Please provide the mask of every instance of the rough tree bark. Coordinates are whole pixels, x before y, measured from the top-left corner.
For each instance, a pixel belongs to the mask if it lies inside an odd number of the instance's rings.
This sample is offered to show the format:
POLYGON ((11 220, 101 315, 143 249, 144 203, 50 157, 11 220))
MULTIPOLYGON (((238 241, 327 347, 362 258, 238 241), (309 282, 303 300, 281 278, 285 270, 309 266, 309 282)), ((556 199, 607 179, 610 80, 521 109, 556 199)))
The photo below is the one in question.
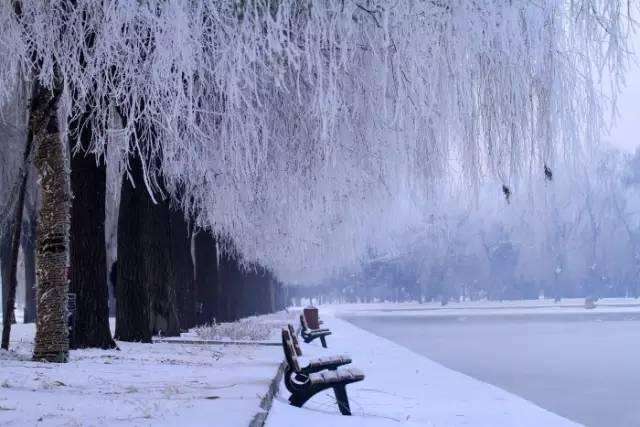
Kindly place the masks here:
POLYGON ((131 174, 135 185, 128 179, 123 179, 118 225, 118 246, 116 338, 125 341, 135 341, 150 342, 153 334, 161 334, 167 336, 180 334, 175 285, 176 279, 171 248, 170 221, 170 209, 169 202, 164 200, 154 204, 143 183, 141 159, 137 158, 131 160, 131 174))
POLYGON ((176 283, 176 276, 171 248, 170 217, 170 203, 166 200, 154 204, 148 194, 145 193, 145 215, 143 225, 143 232, 145 256, 145 277, 151 305, 150 312, 150 328, 153 334, 159 334, 165 336, 177 336, 180 332, 177 306, 176 283))
POLYGON ((205 230, 200 230, 195 236, 195 277, 198 303, 202 306, 197 320, 201 324, 213 322, 216 318, 218 278, 217 257, 217 248, 216 241, 212 234, 205 230))
POLYGON ((35 152, 35 164, 39 172, 42 203, 38 219, 37 238, 37 275, 38 279, 37 302, 37 323, 33 359, 54 362, 66 362, 68 357, 67 299, 68 287, 70 210, 71 200, 67 148, 62 138, 57 113, 61 90, 60 85, 55 85, 52 91, 35 82, 31 102, 29 128, 32 133, 35 152))
POLYGON ((256 272, 249 269, 241 271, 240 291, 241 295, 241 302, 239 314, 241 318, 256 314, 256 300, 257 298, 255 282, 256 278, 256 272))
POLYGON ((240 285, 241 279, 241 273, 237 259, 232 255, 226 252, 222 252, 219 258, 220 262, 219 271, 220 285, 223 295, 221 298, 227 322, 228 321, 234 321, 240 319, 241 289, 240 285))
POLYGON ((170 214, 171 248, 174 262, 175 272, 178 313, 181 330, 187 330, 196 324, 195 314, 195 291, 194 268, 193 260, 191 254, 191 234, 189 225, 185 219, 183 213, 177 209, 171 208, 170 214))
POLYGON ((85 348, 94 347, 106 349, 117 347, 109 329, 108 296, 106 256, 105 225, 106 165, 102 159, 97 159, 94 154, 84 152, 91 138, 91 130, 87 125, 79 129, 82 123, 76 122, 70 125, 72 138, 79 137, 77 144, 82 145, 71 160, 71 185, 73 196, 71 212, 71 250, 70 291, 76 294, 76 309, 74 327, 71 332, 70 341, 71 348, 85 348))
POLYGON ((219 268, 218 275, 221 294, 219 298, 218 309, 221 321, 234 321, 234 294, 233 296, 234 286, 233 269, 234 267, 233 260, 227 252, 222 251, 219 255, 219 268))
POLYGON ((142 178, 141 167, 139 159, 131 159, 131 172, 135 185, 127 178, 123 179, 118 219, 117 246, 118 259, 116 301, 116 339, 137 342, 151 342, 152 333, 149 327, 149 296, 145 285, 143 263, 145 258, 142 236, 143 232, 142 228, 144 199, 146 190, 142 184, 142 178))

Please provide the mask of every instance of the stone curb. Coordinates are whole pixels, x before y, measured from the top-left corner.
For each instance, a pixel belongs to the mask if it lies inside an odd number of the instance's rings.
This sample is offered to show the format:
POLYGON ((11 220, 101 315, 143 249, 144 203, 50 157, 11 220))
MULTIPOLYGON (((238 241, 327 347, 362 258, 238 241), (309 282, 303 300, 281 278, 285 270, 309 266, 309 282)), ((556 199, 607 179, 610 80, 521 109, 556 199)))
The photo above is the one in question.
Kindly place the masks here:
POLYGON ((284 372, 286 362, 282 362, 279 366, 273 379, 272 379, 266 394, 262 399, 260 405, 263 411, 257 413, 253 418, 248 427, 264 427, 267 418, 273 402, 273 399, 278 392, 279 388, 284 372))

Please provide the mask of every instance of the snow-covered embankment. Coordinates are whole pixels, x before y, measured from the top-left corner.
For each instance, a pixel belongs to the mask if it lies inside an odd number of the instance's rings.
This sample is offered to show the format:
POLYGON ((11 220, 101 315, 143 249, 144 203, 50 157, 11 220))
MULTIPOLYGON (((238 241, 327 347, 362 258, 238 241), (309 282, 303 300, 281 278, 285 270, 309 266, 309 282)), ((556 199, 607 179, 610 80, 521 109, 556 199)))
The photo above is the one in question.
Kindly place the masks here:
POLYGON ((326 325, 334 332, 328 339, 329 349, 322 349, 319 344, 301 344, 305 356, 316 356, 343 353, 349 354, 353 360, 353 365, 363 370, 367 376, 364 381, 347 386, 354 417, 344 417, 339 414, 332 391, 328 391, 317 395, 301 409, 288 406, 287 399, 289 394, 282 384, 267 421, 268 427, 276 427, 292 425, 316 426, 387 426, 400 425, 455 426, 519 426, 523 427, 556 426, 575 426, 576 424, 503 390, 449 369, 386 339, 376 336, 334 316, 324 307, 321 313, 326 325))

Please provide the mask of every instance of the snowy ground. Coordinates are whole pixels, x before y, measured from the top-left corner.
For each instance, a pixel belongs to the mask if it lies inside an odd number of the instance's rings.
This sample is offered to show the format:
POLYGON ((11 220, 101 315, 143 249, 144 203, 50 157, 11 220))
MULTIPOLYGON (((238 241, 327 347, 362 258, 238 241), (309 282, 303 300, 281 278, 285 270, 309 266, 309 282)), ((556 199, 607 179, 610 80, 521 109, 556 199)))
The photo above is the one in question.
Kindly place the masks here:
MULTIPOLYGON (((255 345, 200 345, 168 343, 143 344, 119 343, 121 351, 84 350, 71 352, 71 361, 66 364, 35 363, 29 360, 33 343, 33 325, 18 324, 14 328, 11 352, 0 351, 0 425, 48 425, 53 426, 84 425, 184 425, 246 426, 260 409, 260 403, 283 358, 281 346, 255 345)), ((466 316, 482 313, 513 315, 533 311, 544 314, 573 313, 640 312, 640 300, 601 300, 595 310, 584 310, 581 300, 564 300, 560 306, 548 301, 536 301, 505 303, 453 303, 443 309, 437 304, 376 304, 321 307, 321 316, 334 333, 328 340, 330 349, 325 350, 317 343, 302 345, 306 356, 346 353, 353 357, 353 365, 365 371, 366 380, 348 387, 354 417, 340 416, 331 391, 318 395, 300 409, 287 405, 288 393, 282 384, 268 419, 268 426, 277 427, 301 424, 306 427, 351 425, 366 426, 416 425, 439 426, 567 426, 575 424, 510 393, 444 367, 395 343, 371 334, 337 318, 336 314, 397 316, 466 316)), ((277 332, 272 332, 266 340, 256 325, 244 324, 230 337, 220 336, 221 328, 189 334, 190 339, 247 341, 251 336, 267 343, 277 338, 277 332)), ((275 329, 282 324, 283 318, 264 318, 275 329)))
POLYGON ((317 344, 301 344, 306 356, 349 353, 353 359, 353 365, 363 370, 366 375, 365 381, 347 386, 354 417, 344 417, 339 414, 331 391, 319 394, 300 409, 289 406, 286 400, 289 394, 282 384, 268 419, 268 427, 292 426, 295 422, 306 427, 317 426, 382 426, 405 425, 449 426, 532 426, 566 426, 577 425, 570 421, 547 411, 521 398, 495 387, 449 369, 390 341, 371 334, 331 315, 331 311, 338 310, 343 313, 364 308, 356 306, 321 307, 321 315, 334 334, 328 338, 329 349, 325 350, 317 344))
POLYGON ((199 426, 203 425, 230 426, 247 426, 256 413, 261 411, 260 404, 282 360, 282 350, 279 346, 231 345, 187 345, 171 343, 142 344, 119 342, 120 351, 87 350, 71 351, 68 364, 50 364, 29 361, 33 345, 34 325, 17 324, 13 326, 11 352, 0 351, 0 425, 17 426, 101 426, 105 425, 166 426, 199 426))

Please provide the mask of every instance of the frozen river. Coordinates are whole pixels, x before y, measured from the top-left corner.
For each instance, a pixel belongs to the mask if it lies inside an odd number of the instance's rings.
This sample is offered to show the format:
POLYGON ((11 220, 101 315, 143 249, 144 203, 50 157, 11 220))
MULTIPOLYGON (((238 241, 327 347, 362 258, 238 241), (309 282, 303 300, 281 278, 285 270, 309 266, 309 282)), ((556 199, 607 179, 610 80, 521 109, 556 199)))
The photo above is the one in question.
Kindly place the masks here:
POLYGON ((398 315, 391 316, 361 315, 343 317, 359 327, 389 339, 446 366, 519 395, 551 411, 588 426, 640 426, 640 316, 631 314, 605 314, 537 315, 533 313, 514 316, 427 316, 417 317, 398 315))

